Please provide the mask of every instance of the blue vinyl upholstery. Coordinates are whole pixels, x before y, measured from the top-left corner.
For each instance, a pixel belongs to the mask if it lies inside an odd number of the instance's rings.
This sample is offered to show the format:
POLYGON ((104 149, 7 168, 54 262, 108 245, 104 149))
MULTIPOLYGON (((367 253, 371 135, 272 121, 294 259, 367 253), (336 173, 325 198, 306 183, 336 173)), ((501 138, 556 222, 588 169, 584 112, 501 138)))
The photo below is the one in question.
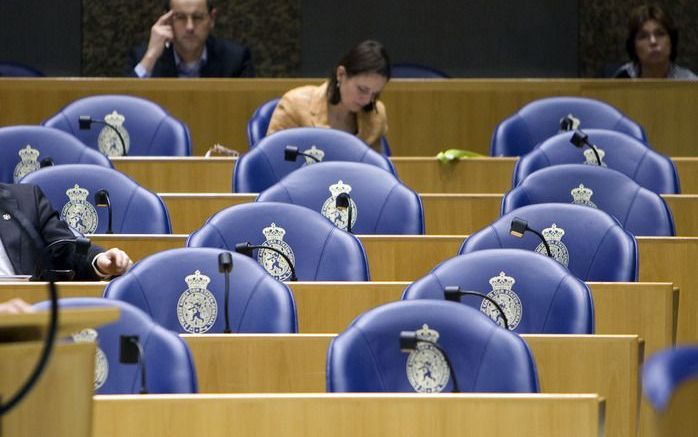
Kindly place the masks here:
POLYGON ((542 169, 532 174, 521 182, 518 186, 505 195, 502 202, 502 214, 523 206, 539 203, 574 203, 600 209, 615 217, 626 230, 636 236, 674 236, 675 232, 672 214, 661 196, 641 186, 625 175, 617 171, 602 167, 582 164, 563 164, 542 169))
MULTIPOLYGON (((59 300, 59 307, 64 308, 95 307, 119 307, 120 317, 117 321, 93 329, 83 330, 81 336, 72 336, 77 341, 84 341, 97 335, 95 340, 98 346, 96 369, 107 373, 96 372, 95 381, 96 394, 138 394, 140 387, 140 373, 138 364, 123 364, 119 363, 120 345, 120 336, 125 335, 137 335, 144 352, 146 375, 146 387, 149 394, 164 393, 197 393, 197 380, 192 356, 187 345, 179 336, 156 323, 143 311, 125 302, 100 298, 65 298, 59 300), (102 357, 106 359, 106 366, 100 364, 102 357)), ((50 303, 46 301, 35 305, 36 308, 45 310, 50 308, 50 303)))
POLYGON ((360 162, 373 165, 395 174, 394 167, 388 158, 372 149, 358 137, 342 131, 324 128, 303 127, 282 130, 264 138, 249 152, 240 156, 235 165, 233 184, 233 191, 258 193, 268 188, 282 179, 288 174, 302 167, 317 164, 309 158, 298 156, 297 161, 285 161, 284 156, 284 150, 287 145, 297 146, 300 152, 311 153, 321 159, 320 164, 330 161, 345 161, 360 162))
POLYGON ((350 190, 352 205, 352 232, 356 234, 424 234, 423 207, 419 195, 405 185, 393 175, 375 166, 361 163, 347 162, 327 162, 320 165, 313 165, 296 170, 258 196, 257 201, 271 201, 291 203, 304 206, 320 212, 325 208, 324 215, 345 230, 348 219, 348 211, 340 212, 334 208, 335 192, 350 190))
MULTIPOLYGON (((640 185, 656 193, 676 194, 680 193, 680 186, 676 167, 670 158, 653 150, 645 143, 624 133, 605 129, 589 129, 584 131, 589 137, 589 141, 596 146, 603 164, 624 174, 635 181, 640 185)), ((513 186, 517 185, 529 175, 536 171, 550 166, 564 164, 584 164, 597 165, 592 149, 586 148, 582 151, 569 142, 573 132, 564 132, 549 138, 529 153, 521 157, 516 164, 513 177, 513 186)))
MULTIPOLYGON (((225 327, 224 304, 224 274, 219 272, 218 259, 221 250, 210 248, 177 248, 156 253, 138 262, 125 274, 111 281, 105 289, 105 297, 125 301, 143 310, 157 322, 166 328, 179 333, 222 333, 225 327)), ((273 279, 252 259, 232 252, 233 266, 230 274, 229 317, 231 330, 235 333, 295 333, 297 329, 296 310, 292 293, 286 285, 273 279)))
POLYGON ((519 217, 528 221, 528 225, 544 235, 551 246, 554 257, 566 265, 571 272, 583 281, 601 281, 624 282, 638 281, 638 250, 635 238, 622 227, 615 218, 600 210, 579 205, 548 203, 531 205, 519 208, 504 215, 488 226, 468 237, 461 246, 459 255, 485 249, 502 248, 515 248, 533 250, 545 254, 545 250, 539 238, 530 232, 526 233, 523 238, 516 238, 510 234, 510 227, 513 217, 519 217))
POLYGON ((417 331, 425 328, 438 334, 437 343, 446 353, 452 364, 461 392, 538 392, 539 386, 534 359, 526 343, 516 334, 499 327, 483 314, 467 306, 448 301, 428 300, 410 300, 390 303, 374 308, 357 317, 346 330, 338 335, 330 344, 327 361, 327 391, 332 392, 451 392, 453 387, 453 375, 448 372, 448 378, 441 379, 446 373, 443 359, 431 359, 434 355, 413 352, 409 355, 400 351, 399 335, 401 331, 417 331), (413 385, 408 378, 408 365, 414 369, 413 378, 417 383, 413 385))
MULTIPOLYGON (((233 251, 237 243, 248 242, 258 246, 263 243, 288 251, 299 280, 304 281, 369 281, 369 270, 365 252, 358 238, 338 228, 318 213, 307 208, 287 203, 267 202, 256 202, 232 206, 219 212, 207 220, 203 227, 191 234, 187 241, 188 247, 213 247, 233 251), (271 230, 273 224, 277 231, 265 235, 265 228, 271 230)), ((280 280, 290 279, 290 271, 285 261, 270 253, 266 254, 278 260, 279 266, 269 264, 270 274, 280 280)), ((261 264, 264 257, 257 252, 257 256, 261 264)))
POLYGON ((281 98, 274 98, 264 103, 257 108, 247 123, 247 133, 249 150, 252 150, 260 140, 266 136, 269 124, 273 113, 281 98))
POLYGON ((171 234, 171 224, 165 204, 158 195, 143 188, 130 178, 114 169, 87 164, 69 164, 44 168, 24 177, 21 182, 38 185, 50 201, 52 205, 71 226, 80 233, 105 233, 108 225, 107 209, 103 207, 95 208, 94 193, 105 188, 109 193, 113 211, 113 232, 128 234, 171 234), (68 192, 76 186, 88 191, 85 199, 70 200, 68 192), (97 222, 91 222, 90 216, 96 212, 97 222), (87 212, 92 209, 92 214, 87 212))
POLYGON ((546 139, 558 133, 560 126, 560 119, 571 114, 581 121, 580 129, 599 128, 615 130, 631 135, 646 142, 646 135, 641 126, 628 118, 614 107, 604 102, 592 99, 579 97, 551 97, 537 100, 526 105, 513 115, 501 122, 495 129, 491 142, 490 152, 491 156, 522 156, 529 152, 537 145, 546 139))
POLYGON ((81 163, 98 165, 111 168, 111 161, 105 156, 87 146, 71 135, 57 129, 41 126, 21 125, 0 128, 0 182, 7 183, 16 183, 25 175, 38 169, 42 160, 49 158, 56 165, 81 163))
POLYGON ((64 107, 59 112, 43 122, 45 126, 57 128, 73 135, 92 148, 100 151, 99 140, 100 134, 104 131, 105 138, 110 138, 111 149, 101 152, 110 156, 121 155, 121 145, 114 133, 105 126, 96 124, 87 130, 80 130, 79 125, 79 116, 90 115, 92 119, 104 121, 106 116, 115 112, 123 116, 123 127, 127 135, 123 136, 127 144, 127 152, 129 156, 190 156, 193 148, 188 127, 181 121, 173 117, 160 106, 146 99, 128 95, 95 95, 76 100, 64 107))
MULTIPOLYGON (((678 389, 685 384, 698 381, 698 345, 683 345, 661 351, 651 356, 645 364, 642 370, 642 377, 643 393, 655 410, 661 411, 667 409, 678 389)), ((695 416, 692 421, 695 425, 695 416)))
MULTIPOLYGON (((448 286, 458 286, 462 289, 483 293, 494 299, 502 308, 509 324, 509 329, 518 333, 549 334, 594 334, 594 316, 592 296, 586 284, 561 265, 546 256, 522 249, 492 249, 473 252, 451 258, 441 263, 428 274, 409 285, 403 293, 403 299, 444 299, 444 289, 448 286)), ((477 296, 461 296, 461 302, 490 316, 504 326, 499 314, 491 303, 477 296)))

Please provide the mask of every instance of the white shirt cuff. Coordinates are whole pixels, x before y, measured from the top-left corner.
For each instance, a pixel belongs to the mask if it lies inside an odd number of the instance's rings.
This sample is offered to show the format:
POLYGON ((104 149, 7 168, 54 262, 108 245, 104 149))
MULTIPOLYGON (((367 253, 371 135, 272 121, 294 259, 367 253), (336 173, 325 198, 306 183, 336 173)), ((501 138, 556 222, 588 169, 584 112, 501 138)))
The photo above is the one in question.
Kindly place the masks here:
POLYGON ((140 78, 146 78, 150 77, 150 73, 139 63, 134 67, 134 71, 136 75, 140 78))

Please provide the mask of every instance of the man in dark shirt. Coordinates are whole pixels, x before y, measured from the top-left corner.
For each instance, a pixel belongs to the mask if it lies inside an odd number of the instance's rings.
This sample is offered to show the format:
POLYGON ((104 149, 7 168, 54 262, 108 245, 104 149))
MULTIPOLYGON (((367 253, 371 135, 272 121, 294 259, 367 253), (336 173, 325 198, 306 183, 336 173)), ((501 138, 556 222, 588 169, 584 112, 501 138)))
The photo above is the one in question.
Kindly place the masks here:
POLYGON ((143 78, 148 77, 253 77, 254 73, 249 49, 235 42, 215 38, 210 34, 215 25, 216 11, 212 0, 170 0, 166 2, 167 12, 160 17, 152 27, 148 44, 139 46, 130 51, 130 75, 143 78))

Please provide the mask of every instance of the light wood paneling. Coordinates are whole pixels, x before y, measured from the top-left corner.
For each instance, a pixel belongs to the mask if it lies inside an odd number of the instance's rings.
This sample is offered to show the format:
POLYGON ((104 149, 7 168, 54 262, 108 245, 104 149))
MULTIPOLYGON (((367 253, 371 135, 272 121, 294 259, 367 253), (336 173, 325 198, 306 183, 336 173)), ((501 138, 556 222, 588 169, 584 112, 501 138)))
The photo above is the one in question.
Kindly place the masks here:
POLYGON ((202 435, 209 437, 228 437, 231 433, 240 437, 274 437, 282 435, 288 437, 325 436, 346 437, 379 436, 421 437, 427 435, 436 437, 465 435, 476 437, 540 437, 565 436, 574 437, 601 436, 604 425, 604 401, 596 395, 494 394, 450 394, 446 395, 406 394, 251 394, 247 395, 179 395, 95 396, 93 437, 148 437, 152 436, 187 437, 202 435))

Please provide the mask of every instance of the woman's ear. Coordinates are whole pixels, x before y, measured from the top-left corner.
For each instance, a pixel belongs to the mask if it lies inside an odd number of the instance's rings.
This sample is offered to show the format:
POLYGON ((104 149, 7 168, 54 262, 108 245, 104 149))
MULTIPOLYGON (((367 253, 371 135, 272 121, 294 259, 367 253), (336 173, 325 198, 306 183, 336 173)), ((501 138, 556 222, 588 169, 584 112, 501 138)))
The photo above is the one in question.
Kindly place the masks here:
POLYGON ((339 65, 336 71, 336 75, 337 83, 341 83, 346 77, 347 75, 345 67, 341 65, 339 65))

